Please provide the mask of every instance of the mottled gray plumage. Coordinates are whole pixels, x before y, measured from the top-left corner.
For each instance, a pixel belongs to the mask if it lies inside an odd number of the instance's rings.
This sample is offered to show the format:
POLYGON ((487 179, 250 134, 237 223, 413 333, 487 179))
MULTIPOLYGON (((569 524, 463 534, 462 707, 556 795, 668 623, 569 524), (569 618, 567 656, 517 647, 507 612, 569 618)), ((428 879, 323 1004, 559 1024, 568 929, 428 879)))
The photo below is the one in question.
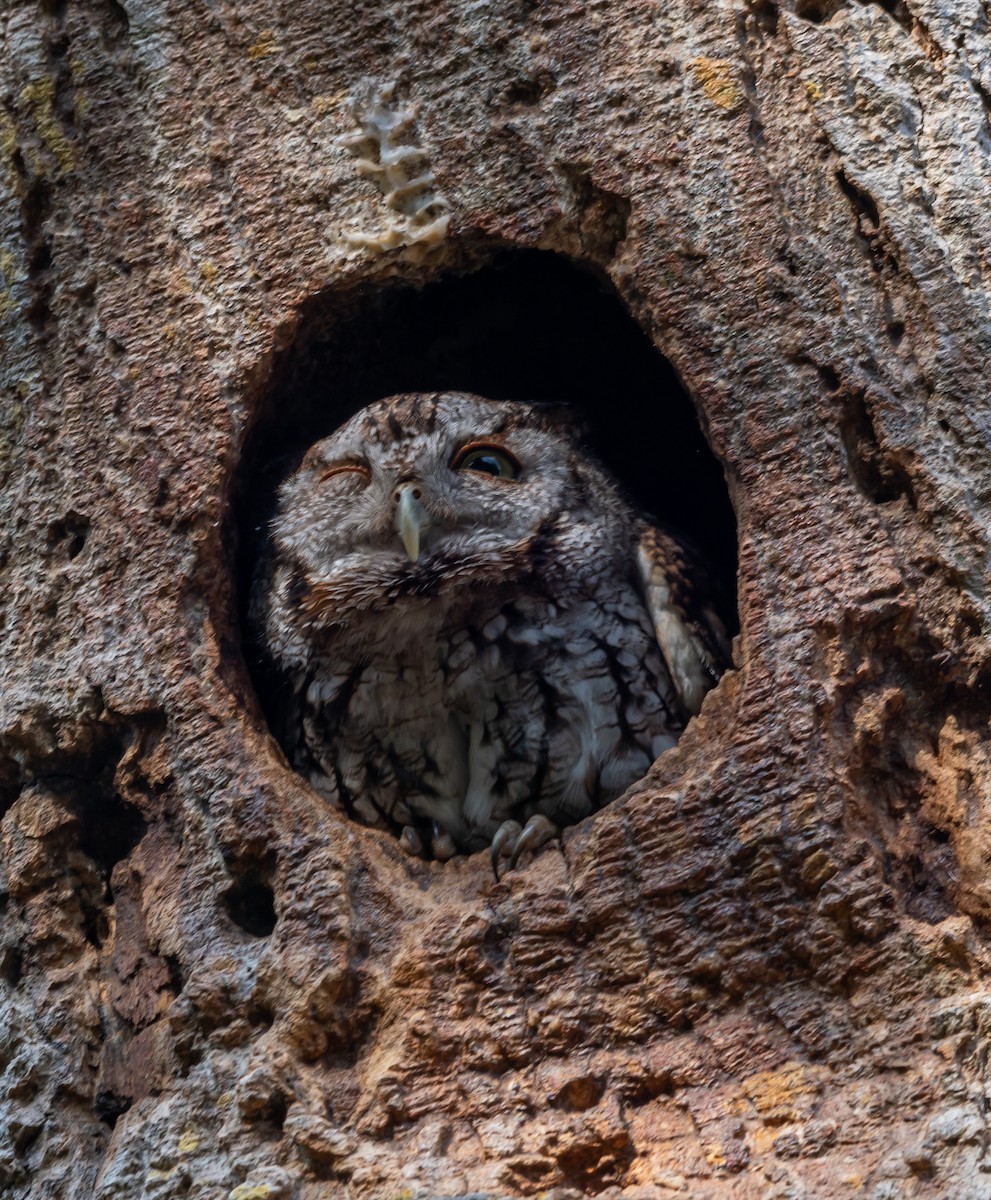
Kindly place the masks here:
POLYGON ((725 637, 681 545, 632 508, 603 469, 581 449, 561 414, 515 402, 500 403, 461 393, 396 396, 371 405, 310 450, 279 492, 269 549, 255 580, 251 609, 257 636, 293 693, 281 735, 291 762, 323 796, 369 824, 395 830, 408 849, 441 857, 494 845, 493 854, 534 847, 561 826, 578 821, 625 790, 679 734, 726 661, 725 637))

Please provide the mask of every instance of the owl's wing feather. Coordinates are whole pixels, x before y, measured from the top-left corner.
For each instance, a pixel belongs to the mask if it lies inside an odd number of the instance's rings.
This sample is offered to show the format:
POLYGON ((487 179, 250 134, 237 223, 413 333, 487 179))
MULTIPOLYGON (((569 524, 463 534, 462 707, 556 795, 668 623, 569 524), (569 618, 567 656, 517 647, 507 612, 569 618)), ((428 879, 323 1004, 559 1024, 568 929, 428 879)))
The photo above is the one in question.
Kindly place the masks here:
POLYGON ((707 691, 711 689, 730 662, 729 640, 724 626, 709 598, 713 594, 704 568, 683 544, 657 527, 645 524, 641 528, 636 543, 635 561, 639 580, 658 643, 683 707, 688 715, 697 714, 707 691))

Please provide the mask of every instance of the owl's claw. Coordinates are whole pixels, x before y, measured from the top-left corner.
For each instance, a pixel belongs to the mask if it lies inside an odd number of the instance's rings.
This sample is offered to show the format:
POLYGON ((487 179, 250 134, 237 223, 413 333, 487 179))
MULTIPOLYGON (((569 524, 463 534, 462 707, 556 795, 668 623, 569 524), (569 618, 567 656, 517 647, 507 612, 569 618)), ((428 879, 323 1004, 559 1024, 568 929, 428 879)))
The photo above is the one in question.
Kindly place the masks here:
POLYGON ((447 861, 458 851, 452 836, 435 820, 433 826, 433 833, 431 841, 431 847, 434 858, 439 861, 447 861))
POLYGON ((408 825, 403 828, 399 838, 399 844, 401 849, 406 853, 415 857, 424 857, 424 848, 423 841, 420 835, 414 827, 408 825))
POLYGON ((490 856, 495 879, 499 882, 499 858, 512 852, 522 832, 522 828, 518 822, 510 819, 503 822, 498 829, 493 837, 490 849, 490 856))
POLYGON ((511 869, 515 869, 521 854, 528 850, 535 851, 541 847, 548 841, 560 835, 560 829, 543 814, 534 814, 529 820, 515 843, 510 860, 511 869))
POLYGON ((490 854, 494 874, 497 882, 499 881, 499 859, 507 855, 510 857, 510 868, 515 869, 521 855, 527 851, 535 851, 552 838, 559 836, 560 829, 543 814, 534 814, 523 828, 514 820, 506 820, 501 824, 492 840, 490 854))

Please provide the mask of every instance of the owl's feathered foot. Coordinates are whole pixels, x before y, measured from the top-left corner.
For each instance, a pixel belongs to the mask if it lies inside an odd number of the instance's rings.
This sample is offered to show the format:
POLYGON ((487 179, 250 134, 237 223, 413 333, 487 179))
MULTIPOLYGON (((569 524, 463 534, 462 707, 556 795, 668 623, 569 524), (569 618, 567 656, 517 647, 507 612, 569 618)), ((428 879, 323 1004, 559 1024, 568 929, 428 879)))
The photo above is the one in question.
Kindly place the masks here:
POLYGON ((536 851, 548 841, 560 835, 560 829, 543 814, 535 814, 527 822, 526 826, 521 828, 520 824, 514 820, 507 820, 499 827, 491 843, 490 854, 495 880, 499 880, 499 858, 510 855, 510 869, 515 869, 521 855, 527 851, 536 851))

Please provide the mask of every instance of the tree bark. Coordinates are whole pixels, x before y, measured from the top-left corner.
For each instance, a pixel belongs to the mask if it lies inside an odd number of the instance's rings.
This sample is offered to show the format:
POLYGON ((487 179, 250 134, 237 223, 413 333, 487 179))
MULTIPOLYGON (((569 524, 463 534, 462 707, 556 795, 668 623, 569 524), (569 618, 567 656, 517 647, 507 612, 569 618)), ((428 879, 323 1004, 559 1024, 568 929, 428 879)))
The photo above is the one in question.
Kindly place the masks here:
MULTIPOLYGON (((987 7, 976 0, 799 0, 657 5, 650 0, 365 1, 5 0, 0 118, 0 311, 3 317, 0 773, 0 1193, 14 1198, 516 1196, 991 1197, 988 1160, 989 644, 991 73, 987 7), (287 766, 266 722, 239 632, 253 483, 299 372, 362 297, 487 268, 505 250, 556 252, 606 279, 685 384, 727 479, 738 525, 740 630, 734 663, 681 740, 631 792, 496 885, 483 855, 441 864, 405 859, 392 839, 331 812, 287 766), (387 168, 394 147, 412 147, 420 183, 407 195, 387 168)), ((355 360, 390 354, 366 339, 355 360)))

